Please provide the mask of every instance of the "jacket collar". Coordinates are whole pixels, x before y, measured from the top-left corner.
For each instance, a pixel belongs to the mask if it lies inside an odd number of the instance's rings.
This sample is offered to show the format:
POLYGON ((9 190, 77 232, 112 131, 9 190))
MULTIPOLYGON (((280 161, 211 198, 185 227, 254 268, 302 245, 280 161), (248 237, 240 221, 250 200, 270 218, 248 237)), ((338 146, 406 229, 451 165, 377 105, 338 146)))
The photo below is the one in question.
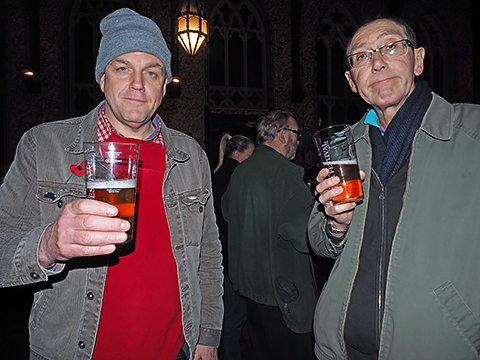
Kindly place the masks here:
MULTIPOLYGON (((167 159, 172 160, 176 162, 185 162, 190 159, 190 155, 177 147, 177 142, 175 142, 174 136, 176 136, 176 133, 180 134, 175 130, 168 128, 165 124, 161 118, 162 125, 161 123, 161 131, 165 141, 167 159)), ((181 136, 188 136, 182 133, 181 136)))
POLYGON ((453 131, 454 121, 452 114, 453 112, 453 106, 441 97, 433 93, 433 98, 421 124, 420 129, 435 139, 446 141, 451 139, 453 131))
MULTIPOLYGON (((98 112, 100 108, 104 103, 104 100, 86 115, 81 117, 73 118, 69 120, 72 124, 72 126, 77 126, 77 130, 71 143, 64 149, 68 152, 75 154, 79 154, 83 153, 83 142, 94 142, 98 140, 97 128, 98 124, 98 112)), ((168 128, 161 119, 161 132, 164 137, 167 155, 167 157, 178 162, 186 162, 190 157, 190 155, 181 150, 174 145, 172 134, 172 130, 168 128)))
POLYGON ((103 102, 101 102, 96 108, 91 111, 85 116, 75 118, 71 119, 72 125, 77 125, 77 130, 75 136, 70 145, 65 148, 66 151, 75 154, 79 154, 83 153, 83 142, 94 142, 98 140, 97 133, 98 111, 103 102))
MULTIPOLYGON (((423 131, 433 138, 444 141, 448 140, 451 138, 453 130, 452 105, 441 97, 433 93, 433 98, 421 123, 419 131, 423 131)), ((367 114, 365 114, 359 122, 353 126, 353 133, 356 142, 361 139, 368 141, 369 127, 363 123, 367 114)))

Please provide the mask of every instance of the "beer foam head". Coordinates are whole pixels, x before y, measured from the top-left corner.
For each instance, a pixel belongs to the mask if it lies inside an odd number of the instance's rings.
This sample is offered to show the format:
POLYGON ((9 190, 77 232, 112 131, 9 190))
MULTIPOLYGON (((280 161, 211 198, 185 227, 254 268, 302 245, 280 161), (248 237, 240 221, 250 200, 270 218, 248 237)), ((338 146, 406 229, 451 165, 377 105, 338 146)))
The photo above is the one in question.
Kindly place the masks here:
POLYGON ((136 186, 136 179, 132 179, 110 180, 88 180, 87 178, 87 188, 92 189, 120 189, 135 188, 136 186))

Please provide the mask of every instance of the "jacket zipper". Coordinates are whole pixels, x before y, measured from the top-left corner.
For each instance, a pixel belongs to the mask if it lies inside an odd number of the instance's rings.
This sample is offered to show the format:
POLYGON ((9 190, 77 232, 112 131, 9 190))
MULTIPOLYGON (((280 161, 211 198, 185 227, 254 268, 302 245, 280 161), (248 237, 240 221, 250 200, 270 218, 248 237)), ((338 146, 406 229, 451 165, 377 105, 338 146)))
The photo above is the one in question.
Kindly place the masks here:
POLYGON ((378 345, 380 344, 380 336, 383 316, 382 312, 383 306, 383 281, 384 275, 383 275, 385 259, 387 255, 385 253, 386 231, 386 213, 385 188, 375 171, 372 168, 372 172, 380 185, 381 190, 379 196, 380 216, 380 220, 379 218, 381 228, 380 229, 379 243, 378 245, 379 249, 378 270, 378 280, 377 289, 378 293, 377 310, 377 328, 376 337, 378 345))

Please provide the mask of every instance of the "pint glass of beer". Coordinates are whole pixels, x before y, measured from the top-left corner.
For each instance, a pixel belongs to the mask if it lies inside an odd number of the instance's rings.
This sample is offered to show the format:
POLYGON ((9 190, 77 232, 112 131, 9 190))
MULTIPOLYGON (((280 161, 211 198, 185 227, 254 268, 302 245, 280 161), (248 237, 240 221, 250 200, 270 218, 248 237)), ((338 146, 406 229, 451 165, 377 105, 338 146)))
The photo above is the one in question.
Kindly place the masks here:
POLYGON ((359 201, 363 199, 363 191, 361 182, 356 154, 354 141, 351 128, 348 124, 332 126, 316 132, 313 136, 313 141, 319 153, 323 166, 328 168, 330 172, 330 177, 337 176, 341 179, 339 184, 344 190, 341 194, 331 199, 336 203, 343 203, 359 201))
POLYGON ((136 190, 138 167, 139 152, 140 148, 139 144, 130 143, 108 142, 90 142, 84 144, 85 171, 86 181, 87 197, 108 203, 114 205, 118 208, 118 217, 130 221, 130 226, 126 242, 132 241, 133 233, 135 212, 136 190))

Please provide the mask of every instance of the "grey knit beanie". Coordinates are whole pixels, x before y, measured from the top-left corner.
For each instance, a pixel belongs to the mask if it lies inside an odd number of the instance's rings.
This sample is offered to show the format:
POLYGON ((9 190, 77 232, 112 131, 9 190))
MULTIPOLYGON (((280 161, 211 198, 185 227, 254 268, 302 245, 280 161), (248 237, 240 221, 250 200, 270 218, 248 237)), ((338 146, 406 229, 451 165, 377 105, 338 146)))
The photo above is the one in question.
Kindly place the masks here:
POLYGON ((171 67, 171 54, 159 27, 150 19, 140 15, 127 7, 117 10, 103 18, 100 24, 100 30, 103 36, 100 42, 99 51, 96 64, 95 73, 95 80, 99 83, 107 65, 118 56, 131 52, 144 52, 156 56, 165 66, 167 81, 170 82, 172 78, 171 67))

